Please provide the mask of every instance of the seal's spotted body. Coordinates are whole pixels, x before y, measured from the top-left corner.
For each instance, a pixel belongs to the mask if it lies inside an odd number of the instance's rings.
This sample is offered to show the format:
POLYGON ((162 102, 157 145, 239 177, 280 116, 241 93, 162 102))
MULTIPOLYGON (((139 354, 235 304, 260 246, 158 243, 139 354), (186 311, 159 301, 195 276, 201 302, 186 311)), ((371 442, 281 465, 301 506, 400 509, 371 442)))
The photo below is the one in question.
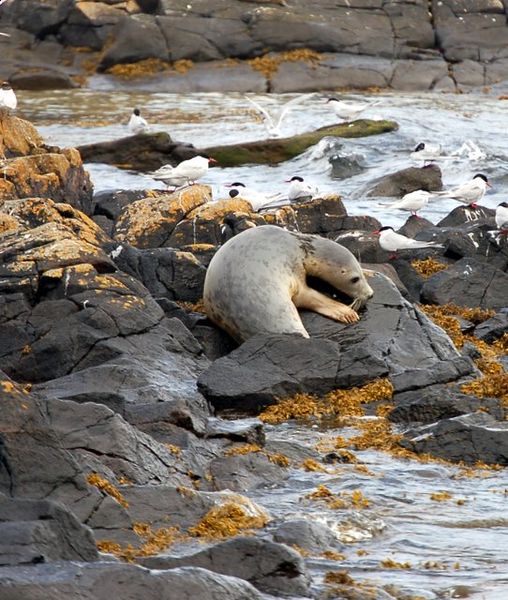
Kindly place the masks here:
POLYGON ((373 295, 359 263, 350 251, 337 243, 318 236, 290 232, 275 226, 267 225, 247 230, 231 239, 215 254, 207 270, 204 289, 204 302, 206 311, 210 319, 239 341, 244 341, 257 333, 297 333, 305 337, 309 337, 301 321, 297 308, 309 309, 340 322, 352 323, 360 319, 355 310, 309 287, 306 282, 307 276, 318 277, 350 297, 358 307, 373 295))

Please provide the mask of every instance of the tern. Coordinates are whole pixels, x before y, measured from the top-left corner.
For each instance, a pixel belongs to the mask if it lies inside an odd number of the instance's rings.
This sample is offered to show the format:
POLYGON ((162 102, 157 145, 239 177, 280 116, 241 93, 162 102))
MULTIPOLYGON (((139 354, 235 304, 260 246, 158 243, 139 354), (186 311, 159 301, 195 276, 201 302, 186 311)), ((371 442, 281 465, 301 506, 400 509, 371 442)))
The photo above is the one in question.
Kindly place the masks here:
POLYGON ((135 107, 128 123, 128 127, 130 131, 134 134, 144 133, 148 131, 149 127, 147 122, 140 114, 140 110, 135 107))
POLYGON ((17 106, 17 99, 14 91, 11 86, 8 82, 3 82, 0 88, 0 108, 6 108, 11 110, 15 110, 17 106))
POLYGON ((412 215, 417 216, 417 212, 426 206, 433 194, 424 190, 416 190, 405 195, 399 200, 391 204, 383 205, 389 208, 397 209, 411 212, 412 215))
POLYGON ((502 202, 497 206, 495 216, 495 220, 497 228, 503 233, 508 233, 508 202, 502 202))
POLYGON ((277 196, 270 197, 250 188, 248 188, 241 182, 234 182, 225 186, 231 188, 229 191, 229 195, 232 199, 238 197, 250 203, 254 211, 258 211, 275 200, 277 196))
POLYGON ((442 150, 440 144, 429 144, 422 142, 416 146, 413 152, 410 153, 410 158, 415 161, 422 160, 425 162, 434 160, 442 156, 442 150))
MULTIPOLYGON (((381 248, 386 251, 394 253, 400 250, 407 250, 429 248, 443 248, 444 246, 435 242, 429 241, 421 241, 409 238, 401 234, 396 233, 392 227, 388 226, 385 226, 374 232, 374 234, 379 235, 379 243, 381 248)), ((397 255, 395 253, 392 257, 397 255)))
POLYGON ((313 96, 314 92, 309 94, 304 94, 292 99, 284 104, 277 119, 268 113, 268 111, 247 95, 245 97, 254 107, 263 120, 263 123, 270 137, 281 137, 281 126, 284 119, 290 110, 305 100, 313 96))
POLYGON ((380 103, 380 101, 372 102, 359 102, 340 100, 337 98, 329 98, 327 101, 337 116, 346 122, 354 119, 363 111, 380 103))
POLYGON ((154 172, 150 174, 153 179, 164 182, 168 186, 172 185, 176 187, 184 185, 189 185, 206 175, 210 163, 216 163, 216 159, 200 156, 196 156, 192 158, 181 162, 175 167, 168 165, 164 165, 154 172))
POLYGON ((487 189, 491 186, 486 175, 482 174, 476 174, 471 181, 466 182, 454 189, 435 192, 436 195, 445 196, 459 201, 473 208, 477 208, 477 203, 484 195, 487 189))
POLYGON ((288 200, 293 201, 299 200, 299 201, 311 199, 315 196, 318 192, 317 188, 308 184, 304 181, 303 177, 299 176, 293 176, 291 179, 286 181, 286 183, 290 183, 288 194, 288 200))

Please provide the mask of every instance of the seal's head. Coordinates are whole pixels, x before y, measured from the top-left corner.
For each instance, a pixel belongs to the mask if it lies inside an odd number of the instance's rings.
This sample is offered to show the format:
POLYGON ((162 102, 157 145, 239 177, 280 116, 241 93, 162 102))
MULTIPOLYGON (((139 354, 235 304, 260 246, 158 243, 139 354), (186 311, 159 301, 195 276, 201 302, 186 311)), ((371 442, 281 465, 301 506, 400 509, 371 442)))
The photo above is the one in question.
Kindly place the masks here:
POLYGON ((356 309, 363 305, 373 296, 374 292, 368 283, 361 265, 355 257, 347 248, 329 239, 309 236, 309 243, 306 247, 306 257, 304 262, 307 273, 324 281, 331 285, 339 292, 347 296, 351 301, 351 307, 356 309))

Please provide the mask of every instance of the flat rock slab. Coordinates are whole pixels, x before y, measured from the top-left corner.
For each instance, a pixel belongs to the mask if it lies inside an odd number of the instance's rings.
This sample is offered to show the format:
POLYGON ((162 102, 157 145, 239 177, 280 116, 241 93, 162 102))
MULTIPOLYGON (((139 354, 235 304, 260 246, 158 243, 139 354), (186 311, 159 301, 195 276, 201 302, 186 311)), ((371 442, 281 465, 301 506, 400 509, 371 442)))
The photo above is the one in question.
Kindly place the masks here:
POLYGON ((293 549, 283 544, 273 542, 252 537, 239 537, 216 545, 195 554, 178 557, 155 557, 144 559, 142 564, 152 569, 170 569, 183 566, 190 566, 199 567, 226 575, 232 575, 248 581, 258 589, 267 593, 289 595, 303 595, 308 592, 309 580, 302 557, 293 549))
POLYGON ((83 600, 111 600, 111 598, 141 598, 145 600, 261 600, 266 597, 255 589, 251 584, 238 578, 217 574, 197 567, 185 567, 164 571, 151 571, 139 566, 108 562, 94 563, 63 562, 53 565, 36 565, 29 568, 23 567, 7 567, 0 570, 0 585, 2 600, 19 600, 24 597, 33 600, 66 600, 70 598, 79 598, 83 600))
POLYGON ((209 147, 198 151, 198 154, 210 155, 217 160, 220 167, 231 167, 246 164, 271 164, 283 162, 299 155, 311 146, 317 144, 323 137, 330 136, 349 138, 362 137, 390 132, 398 129, 398 125, 394 121, 382 120, 359 120, 349 123, 344 123, 320 128, 314 131, 301 134, 286 138, 270 139, 244 143, 209 147))
POLYGON ((403 445, 418 453, 427 453, 453 461, 463 461, 470 464, 480 461, 491 464, 508 465, 508 422, 495 420, 492 416, 482 412, 478 412, 439 421, 430 425, 407 432, 403 445))

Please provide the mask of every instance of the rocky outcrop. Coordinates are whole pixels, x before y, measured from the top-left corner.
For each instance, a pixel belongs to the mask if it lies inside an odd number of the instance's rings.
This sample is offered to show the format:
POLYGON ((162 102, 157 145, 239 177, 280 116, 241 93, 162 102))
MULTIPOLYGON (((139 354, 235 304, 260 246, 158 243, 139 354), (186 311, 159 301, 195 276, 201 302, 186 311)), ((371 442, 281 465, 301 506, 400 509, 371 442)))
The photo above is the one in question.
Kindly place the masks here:
POLYGON ((120 73, 131 63, 139 65, 138 74, 157 74, 148 79, 151 86, 168 92, 211 91, 311 91, 335 88, 359 88, 386 87, 394 89, 452 91, 499 83, 508 79, 506 7, 501 0, 468 3, 465 7, 455 0, 424 0, 382 3, 378 0, 365 0, 354 6, 344 3, 333 5, 324 0, 310 4, 297 0, 289 7, 283 2, 260 3, 232 0, 224 10, 222 2, 199 0, 193 4, 151 1, 148 9, 135 2, 54 2, 49 5, 33 0, 28 8, 0 9, 0 22, 12 35, 5 41, 5 59, 0 67, 1 77, 21 77, 32 69, 49 69, 63 77, 89 70, 91 62, 101 71, 118 68, 120 73), (65 52, 54 36, 68 48, 88 48, 90 56, 65 52), (33 51, 37 44, 37 57, 33 51))
POLYGON ((84 171, 80 155, 74 148, 60 150, 59 148, 46 146, 33 126, 29 123, 13 116, 4 110, 0 110, 0 156, 3 176, 0 180, 0 206, 6 200, 36 197, 49 198, 55 201, 66 202, 86 213, 91 213, 92 187, 88 174, 84 171))

